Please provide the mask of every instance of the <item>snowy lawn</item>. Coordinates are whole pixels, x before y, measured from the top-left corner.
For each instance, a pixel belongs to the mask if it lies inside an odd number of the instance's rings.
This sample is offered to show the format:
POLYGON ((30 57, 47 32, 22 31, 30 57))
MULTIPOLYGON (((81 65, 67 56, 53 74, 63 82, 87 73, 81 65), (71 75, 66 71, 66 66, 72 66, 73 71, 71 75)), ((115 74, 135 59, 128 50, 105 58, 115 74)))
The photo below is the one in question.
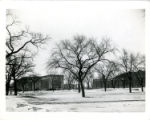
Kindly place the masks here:
POLYGON ((7 110, 7 111, 12 112, 10 111, 34 112, 38 111, 49 112, 53 112, 57 111, 58 112, 62 111, 83 112, 144 112, 145 110, 145 93, 142 93, 141 90, 137 88, 133 89, 133 93, 129 93, 129 91, 126 87, 126 89, 119 88, 121 89, 108 89, 106 93, 103 89, 99 89, 85 90, 86 97, 84 98, 81 97, 81 92, 80 94, 75 90, 66 90, 50 91, 46 91, 26 92, 24 93, 20 92, 18 96, 6 96, 7 110))

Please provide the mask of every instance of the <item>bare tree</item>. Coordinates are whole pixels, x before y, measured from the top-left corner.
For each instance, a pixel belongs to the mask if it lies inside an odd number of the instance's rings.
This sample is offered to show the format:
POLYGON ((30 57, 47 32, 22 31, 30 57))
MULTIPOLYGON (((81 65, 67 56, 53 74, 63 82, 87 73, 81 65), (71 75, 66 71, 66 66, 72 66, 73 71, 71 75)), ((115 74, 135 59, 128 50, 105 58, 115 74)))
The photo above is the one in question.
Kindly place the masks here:
POLYGON ((29 44, 38 48, 41 45, 45 43, 48 38, 49 40, 49 36, 45 36, 40 33, 31 32, 28 28, 24 29, 25 30, 20 30, 18 31, 16 27, 18 26, 15 26, 19 23, 21 23, 12 15, 14 14, 8 13, 7 12, 7 17, 9 22, 8 23, 6 26, 6 30, 8 34, 7 33, 6 44, 7 48, 6 53, 6 57, 7 59, 11 57, 13 55, 25 50, 26 49, 27 51, 27 46, 29 46, 29 44))
POLYGON ((87 75, 90 71, 98 62, 106 60, 105 55, 114 51, 114 47, 113 49, 108 38, 104 38, 100 43, 98 43, 93 39, 89 39, 84 36, 80 35, 77 36, 75 36, 72 41, 67 40, 61 41, 61 43, 57 45, 57 47, 53 52, 48 62, 48 67, 51 68, 61 68, 73 74, 76 79, 79 83, 81 87, 82 93, 82 97, 85 97, 85 94, 83 82, 87 75))
MULTIPOLYGON (((23 62, 26 62, 23 60, 24 58, 28 58, 28 55, 32 53, 30 48, 34 46, 34 47, 38 48, 40 45, 44 44, 49 37, 47 35, 45 36, 40 33, 36 33, 32 32, 28 29, 20 30, 18 26, 19 22, 14 15, 14 14, 9 11, 7 11, 7 19, 6 30, 8 34, 7 33, 6 42, 6 48, 7 46, 6 53, 6 79, 7 77, 6 84, 6 95, 8 95, 10 83, 10 82, 13 77, 14 82, 14 86, 16 86, 16 71, 19 71, 19 69, 22 69, 23 62), (19 55, 24 54, 22 53, 26 53, 24 57, 23 58, 20 56, 20 58, 19 58, 19 55), (21 57, 22 59, 21 61, 23 61, 20 63, 18 63, 18 60, 19 62, 21 57)), ((26 67, 23 67, 25 70, 21 72, 19 76, 22 74, 24 74, 26 70, 30 65, 26 65, 26 67)), ((15 96, 17 93, 15 89, 15 91, 15 96)))
POLYGON ((124 49, 122 50, 122 54, 120 58, 120 63, 119 63, 123 71, 126 72, 127 78, 128 78, 129 86, 129 91, 131 94, 132 90, 132 73, 134 70, 134 63, 136 59, 135 58, 133 54, 133 53, 126 52, 128 51, 124 49))
POLYGON ((22 54, 18 56, 13 56, 13 60, 12 58, 11 63, 10 61, 8 66, 7 64, 7 69, 6 69, 7 71, 6 72, 9 79, 6 79, 6 95, 8 95, 9 91, 9 84, 12 78, 14 82, 14 94, 17 95, 17 80, 18 80, 24 75, 27 73, 32 72, 32 68, 35 66, 31 63, 33 62, 29 60, 29 57, 26 57, 26 54, 22 54))
POLYGON ((102 78, 104 86, 104 89, 106 93, 107 87, 107 82, 108 80, 113 78, 115 74, 116 71, 117 73, 118 69, 118 65, 114 62, 112 61, 108 61, 110 62, 106 62, 102 64, 97 65, 95 68, 96 72, 98 72, 102 78))
POLYGON ((145 56, 138 53, 137 54, 132 57, 134 57, 134 61, 133 64, 134 68, 133 68, 135 72, 137 78, 141 87, 141 90, 143 93, 144 89, 143 90, 144 85, 145 77, 143 77, 143 72, 145 72, 145 56))

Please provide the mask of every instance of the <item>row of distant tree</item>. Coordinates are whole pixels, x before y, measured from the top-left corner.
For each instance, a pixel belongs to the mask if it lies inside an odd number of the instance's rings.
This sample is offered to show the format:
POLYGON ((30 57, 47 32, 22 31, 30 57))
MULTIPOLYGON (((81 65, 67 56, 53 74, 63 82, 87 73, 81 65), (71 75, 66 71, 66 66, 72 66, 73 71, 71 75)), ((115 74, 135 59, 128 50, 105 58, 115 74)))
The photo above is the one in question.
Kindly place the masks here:
MULTIPOLYGON (((68 83, 72 83, 72 80, 76 80, 78 83, 79 93, 81 88, 82 97, 85 97, 85 92, 83 82, 89 80, 95 71, 100 74, 104 82, 108 82, 106 81, 124 72, 128 73, 127 76, 130 82, 129 87, 129 91, 132 92, 132 81, 131 72, 141 70, 145 70, 145 56, 138 53, 136 54, 130 53, 124 49, 120 52, 113 45, 109 38, 105 37, 98 41, 93 38, 88 38, 82 35, 74 36, 72 40, 64 40, 57 44, 55 49, 50 54, 47 64, 47 68, 50 70, 60 68, 64 71, 65 74, 68 78, 68 83), (109 56, 113 56, 114 60, 113 58, 109 56)), ((6 95, 8 95, 10 86, 11 79, 14 83, 14 92, 17 96, 17 80, 24 76, 28 73, 33 72, 34 65, 33 62, 33 58, 36 51, 33 50, 33 47, 38 48, 48 40, 51 38, 46 35, 39 33, 31 32, 28 28, 23 30, 18 29, 17 25, 21 23, 14 17, 10 11, 7 11, 7 23, 6 27, 7 33, 6 44, 7 48, 6 53, 6 95)), ((107 87, 105 85, 105 90, 107 87)))

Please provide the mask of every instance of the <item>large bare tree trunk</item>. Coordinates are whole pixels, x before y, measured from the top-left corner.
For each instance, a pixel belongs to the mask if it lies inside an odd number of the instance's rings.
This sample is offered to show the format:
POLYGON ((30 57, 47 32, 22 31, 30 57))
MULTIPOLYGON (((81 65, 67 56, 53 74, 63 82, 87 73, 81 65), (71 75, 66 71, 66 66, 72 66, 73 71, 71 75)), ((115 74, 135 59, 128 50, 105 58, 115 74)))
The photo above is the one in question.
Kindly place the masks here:
POLYGON ((80 82, 81 84, 82 96, 83 97, 85 97, 85 94, 83 82, 80 82))
POLYGON ((141 83, 141 89, 143 93, 144 91, 144 80, 142 78, 141 83))
POLYGON ((141 91, 144 92, 143 86, 141 86, 141 91))
POLYGON ((104 84, 104 90, 106 93, 107 89, 107 80, 105 78, 103 82, 104 84))
POLYGON ((129 92, 132 93, 132 76, 131 72, 128 73, 129 83, 129 92))
POLYGON ((131 81, 129 81, 129 92, 132 93, 132 90, 131 81))
POLYGON ((141 80, 141 91, 144 92, 144 88, 143 90, 144 87, 143 82, 144 82, 142 78, 141 78, 140 82, 141 80))
POLYGON ((7 82, 6 85, 6 95, 8 95, 9 94, 10 82, 7 82))
POLYGON ((17 95, 18 94, 17 85, 17 81, 14 75, 13 79, 14 77, 14 95, 17 95))
POLYGON ((78 92, 79 94, 81 90, 80 89, 80 83, 78 83, 78 92))
POLYGON ((7 77, 6 86, 6 95, 9 95, 9 91, 11 78, 9 74, 7 77))
POLYGON ((105 93, 107 90, 107 78, 105 78, 105 75, 102 76, 103 80, 104 87, 105 93))

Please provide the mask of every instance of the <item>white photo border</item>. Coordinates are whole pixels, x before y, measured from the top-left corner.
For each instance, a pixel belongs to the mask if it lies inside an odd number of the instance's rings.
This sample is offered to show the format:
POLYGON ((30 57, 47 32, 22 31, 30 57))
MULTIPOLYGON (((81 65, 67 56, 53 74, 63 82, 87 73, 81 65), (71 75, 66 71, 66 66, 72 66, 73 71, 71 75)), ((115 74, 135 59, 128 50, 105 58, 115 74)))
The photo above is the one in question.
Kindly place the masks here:
POLYGON ((6 112, 6 108, 5 89, 5 33, 6 35, 5 28, 5 19, 6 9, 36 9, 34 8, 43 9, 48 9, 50 3, 51 4, 56 4, 61 5, 65 4, 69 5, 90 4, 94 4, 97 2, 97 6, 98 5, 103 8, 108 9, 112 8, 113 9, 145 9, 146 13, 145 24, 145 36, 146 40, 145 41, 146 61, 146 86, 150 86, 150 80, 149 82, 150 76, 149 74, 150 70, 150 40, 150 2, 148 1, 106 1, 54 1, 12 1, 14 2, 6 1, 2 1, 0 4, 0 37, 1 35, 0 42, 0 77, 0 120, 30 120, 41 120, 46 119, 57 120, 61 119, 70 120, 86 119, 87 120, 150 120, 150 97, 149 90, 150 92, 150 87, 146 87, 146 111, 144 112, 118 112, 120 113, 114 112, 111 113, 107 112, 36 112, 6 112))

